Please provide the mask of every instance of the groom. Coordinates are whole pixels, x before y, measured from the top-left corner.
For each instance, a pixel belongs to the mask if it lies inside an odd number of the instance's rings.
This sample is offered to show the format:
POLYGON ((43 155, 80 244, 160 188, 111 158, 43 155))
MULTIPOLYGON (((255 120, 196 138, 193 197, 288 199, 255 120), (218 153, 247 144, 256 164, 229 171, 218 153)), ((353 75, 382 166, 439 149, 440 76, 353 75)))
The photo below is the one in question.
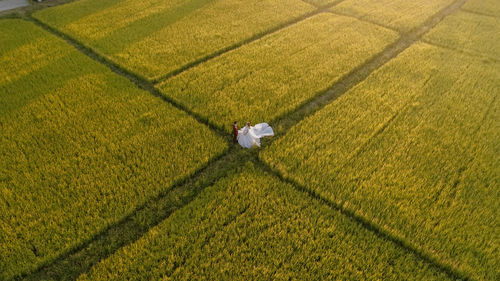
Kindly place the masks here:
POLYGON ((233 138, 233 142, 236 143, 239 141, 237 139, 238 135, 238 128, 236 120, 235 122, 234 120, 232 134, 233 138))

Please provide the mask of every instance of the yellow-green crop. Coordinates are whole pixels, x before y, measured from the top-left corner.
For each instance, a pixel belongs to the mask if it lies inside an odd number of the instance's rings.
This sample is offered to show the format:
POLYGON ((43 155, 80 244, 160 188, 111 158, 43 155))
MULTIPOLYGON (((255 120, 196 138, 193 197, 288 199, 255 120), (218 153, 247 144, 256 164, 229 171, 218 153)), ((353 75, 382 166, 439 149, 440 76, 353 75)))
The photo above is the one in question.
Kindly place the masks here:
POLYGON ((424 38, 427 41, 455 49, 471 52, 475 54, 496 59, 500 59, 500 18, 485 16, 467 12, 459 11, 447 17, 427 34, 424 38))
POLYGON ((290 178, 336 203, 376 223, 391 233, 458 270, 480 280, 496 280, 499 275, 500 261, 497 251, 499 246, 500 178, 500 63, 424 44, 419 43, 402 53, 336 101, 294 127, 282 138, 276 141, 261 155, 262 159, 280 171, 285 177, 290 178))
POLYGON ((493 16, 498 18, 500 15, 500 6, 498 0, 469 0, 463 5, 462 9, 465 10, 477 13, 493 16))
POLYGON ((126 68, 148 79, 157 79, 206 56, 218 52, 315 10, 313 6, 299 0, 276 1, 272 0, 178 0, 174 1, 164 0, 146 0, 142 1, 130 0, 83 0, 34 13, 36 18, 67 34, 126 68))
POLYGON ((335 2, 339 0, 302 0, 313 5, 318 6, 316 7, 321 7, 326 6, 335 2))
POLYGON ((21 20, 1 20, 0 25, 0 63, 1 67, 0 90, 0 280, 10 279, 56 258, 129 214, 149 199, 168 189, 175 183, 192 174, 206 164, 209 159, 223 152, 226 148, 225 143, 206 127, 198 123, 192 118, 148 93, 139 89, 129 81, 114 74, 107 68, 95 62, 60 40, 32 24, 21 20))
POLYGON ((441 9, 452 3, 455 0, 414 0, 410 1, 406 0, 346 0, 335 6, 331 10, 337 13, 353 16, 380 24, 384 26, 389 26, 403 32, 406 32, 418 26, 431 16, 436 13, 441 9))
POLYGON ((447 280, 447 276, 411 253, 382 238, 324 204, 248 163, 203 191, 197 198, 152 229, 136 242, 121 249, 95 266, 86 274, 80 276, 80 280, 227 280, 447 280))
POLYGON ((203 116, 216 126, 225 127, 234 119, 243 122, 250 121, 254 123, 269 121, 294 109, 329 88, 333 83, 380 51, 387 45, 399 38, 396 32, 348 17, 324 13, 308 19, 216 58, 182 73, 158 85, 161 92, 191 110, 203 116))

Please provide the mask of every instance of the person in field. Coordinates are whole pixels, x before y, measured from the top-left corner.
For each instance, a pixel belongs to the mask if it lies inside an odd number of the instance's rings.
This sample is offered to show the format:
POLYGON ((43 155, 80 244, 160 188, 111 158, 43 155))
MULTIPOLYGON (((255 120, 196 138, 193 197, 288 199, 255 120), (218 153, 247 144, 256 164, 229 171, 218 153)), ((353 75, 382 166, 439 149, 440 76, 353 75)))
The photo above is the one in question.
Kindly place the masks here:
POLYGON ((233 140, 234 143, 238 143, 238 128, 237 123, 235 120, 233 123, 233 128, 232 132, 233 140))
POLYGON ((245 127, 238 131, 238 137, 237 135, 238 142, 242 147, 246 148, 250 148, 256 145, 256 146, 260 147, 260 138, 267 136, 273 136, 274 133, 271 127, 266 123, 260 123, 253 126, 250 125, 250 122, 247 122, 245 127))

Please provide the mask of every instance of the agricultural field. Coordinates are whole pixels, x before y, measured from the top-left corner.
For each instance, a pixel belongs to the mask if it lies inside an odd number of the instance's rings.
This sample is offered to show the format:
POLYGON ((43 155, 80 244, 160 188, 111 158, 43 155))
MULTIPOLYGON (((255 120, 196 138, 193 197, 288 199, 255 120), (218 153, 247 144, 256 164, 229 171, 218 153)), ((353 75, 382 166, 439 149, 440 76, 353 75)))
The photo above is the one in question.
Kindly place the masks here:
POLYGON ((414 245, 422 251, 478 280, 496 280, 499 275, 500 262, 497 253, 500 242, 498 238, 499 213, 500 152, 499 131, 500 109, 500 63, 417 42, 336 101, 300 123, 261 154, 261 158, 284 176, 317 193, 328 200, 376 223, 394 235, 414 245))
POLYGON ((82 0, 34 13, 35 18, 59 30, 83 43, 114 62, 149 80, 156 80, 166 76, 192 63, 242 42, 269 30, 276 28, 313 11, 315 7, 300 0, 277 1, 271 0, 252 0, 248 1, 234 0, 178 0, 174 1, 158 0, 137 1, 133 0, 82 0))
POLYGON ((152 229, 139 240, 121 249, 107 259, 100 262, 87 274, 82 275, 78 280, 202 280, 368 280, 448 280, 447 276, 422 261, 414 255, 379 237, 335 210, 299 191, 250 163, 246 163, 202 192, 195 200, 152 229))
POLYGON ((467 0, 467 2, 463 5, 462 9, 472 12, 493 16, 498 18, 500 14, 500 6, 497 0, 467 0))
POLYGON ((333 83, 399 38, 397 33, 387 29, 351 18, 327 13, 322 13, 235 50, 188 70, 157 85, 162 93, 193 112, 205 118, 214 125, 228 129, 233 120, 259 122, 272 120, 285 114, 329 88, 333 83))
POLYGON ((341 2, 337 5, 331 8, 333 12, 345 15, 353 16, 362 19, 395 29, 401 32, 407 32, 420 25, 437 12, 454 2, 453 0, 417 0, 413 1, 401 0, 380 0, 376 1, 368 0, 346 0, 341 2))
POLYGON ((7 280, 49 262, 99 233, 109 225, 122 219, 151 198, 170 189, 172 185, 189 176, 227 149, 225 142, 213 132, 190 116, 146 92, 87 57, 60 39, 29 22, 17 19, 0 20, 0 66, 0 233, 0 280, 7 280))
POLYGON ((500 28, 500 2, 496 0, 53 0, 0 14, 0 280, 463 280, 500 280, 500 188, 500 28), (261 148, 244 149, 231 141, 230 126, 235 119, 239 124, 268 122, 277 135, 265 138, 261 148))
POLYGON ((425 36, 425 40, 439 45, 474 53, 474 54, 484 56, 495 59, 500 59, 500 40, 497 39, 500 32, 500 18, 480 15, 467 12, 458 11, 445 19, 425 36))
POLYGON ((313 5, 317 7, 325 7, 334 4, 338 2, 342 2, 342 0, 304 0, 304 1, 313 5))

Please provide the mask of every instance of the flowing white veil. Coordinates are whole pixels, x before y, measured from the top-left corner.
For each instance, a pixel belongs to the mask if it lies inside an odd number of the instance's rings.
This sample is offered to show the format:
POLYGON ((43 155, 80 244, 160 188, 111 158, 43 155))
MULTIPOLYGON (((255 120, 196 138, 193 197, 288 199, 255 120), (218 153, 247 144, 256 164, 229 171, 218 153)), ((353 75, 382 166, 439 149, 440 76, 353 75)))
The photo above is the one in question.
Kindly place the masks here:
POLYGON ((251 127, 246 126, 242 129, 238 131, 238 142, 241 146, 246 148, 250 148, 256 145, 260 148, 260 138, 268 136, 273 136, 274 133, 270 125, 266 123, 260 123, 253 126, 249 126, 251 127))

